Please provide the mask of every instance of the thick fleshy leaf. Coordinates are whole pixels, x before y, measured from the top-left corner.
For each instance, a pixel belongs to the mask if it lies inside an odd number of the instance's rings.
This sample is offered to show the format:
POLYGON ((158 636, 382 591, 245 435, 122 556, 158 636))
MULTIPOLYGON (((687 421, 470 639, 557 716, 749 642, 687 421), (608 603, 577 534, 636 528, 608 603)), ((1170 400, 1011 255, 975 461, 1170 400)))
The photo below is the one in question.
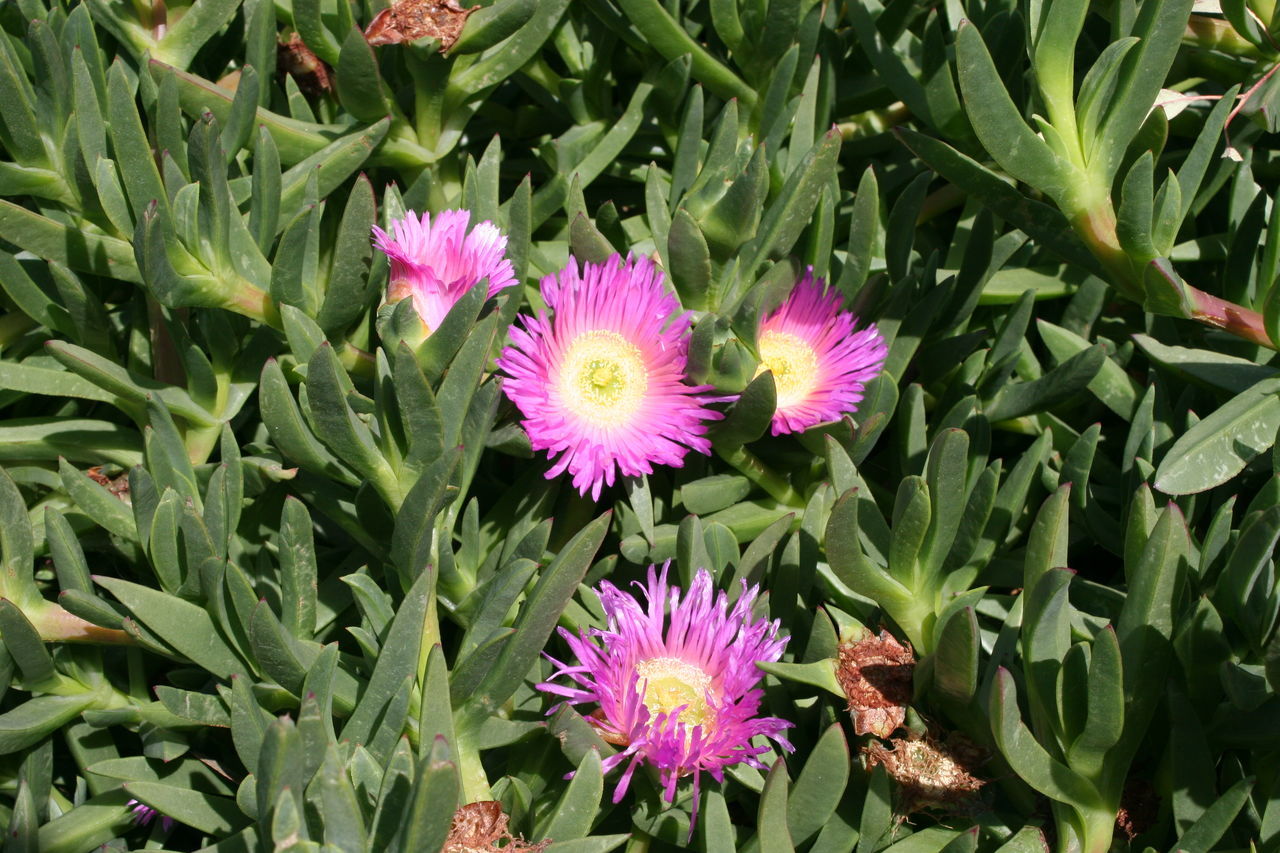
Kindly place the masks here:
POLYGON ((787 805, 787 824, 792 838, 798 843, 803 843, 819 831, 828 821, 842 798, 849 776, 849 748, 840 725, 832 725, 823 734, 813 749, 789 793, 787 805))
POLYGON ((0 754, 10 754, 35 744, 72 720, 93 703, 95 698, 90 692, 64 696, 41 696, 33 698, 0 715, 0 754))
POLYGON ((434 585, 434 573, 429 570, 421 572, 397 611, 388 629, 383 652, 380 656, 359 703, 348 719, 341 733, 342 739, 361 744, 369 743, 376 734, 380 719, 405 680, 416 673, 423 632, 423 619, 431 599, 431 592, 434 585))
POLYGON ((585 526, 569 541, 545 570, 523 605, 514 635, 502 648, 488 673, 466 703, 472 708, 466 715, 474 717, 479 709, 494 710, 513 693, 529 671, 599 549, 612 518, 611 514, 606 513, 585 526))
POLYGON ((207 833, 228 834, 244 825, 245 818, 232 799, 169 784, 139 780, 124 783, 123 788, 131 796, 175 820, 207 833))
POLYGON ((427 759, 419 763, 418 771, 413 786, 413 794, 406 804, 400 831, 388 849, 394 853, 439 849, 447 836, 458 797, 457 779, 448 746, 442 738, 437 737, 427 759))
POLYGON ((545 839, 567 841, 587 837, 599 808, 604 789, 604 782, 600 764, 600 753, 591 749, 584 756, 568 785, 550 813, 550 819, 536 840, 545 839))
POLYGON ((1021 719, 1012 675, 1002 668, 997 677, 992 698, 992 729, 995 740, 1003 756, 1013 770, 1034 789, 1058 802, 1084 807, 1094 806, 1098 801, 1098 792, 1088 780, 1053 758, 1034 737, 1021 719))
POLYGON ((95 575, 94 580, 114 595, 129 611, 131 615, 179 652, 220 678, 225 678, 244 671, 244 666, 223 639, 208 612, 203 608, 172 595, 121 579, 95 575))
POLYGON ((1239 473, 1249 461, 1273 445, 1280 425, 1280 378, 1267 378, 1256 383, 1240 393, 1182 434, 1162 459, 1156 473, 1155 487, 1167 494, 1180 495, 1201 492, 1228 481, 1239 473))

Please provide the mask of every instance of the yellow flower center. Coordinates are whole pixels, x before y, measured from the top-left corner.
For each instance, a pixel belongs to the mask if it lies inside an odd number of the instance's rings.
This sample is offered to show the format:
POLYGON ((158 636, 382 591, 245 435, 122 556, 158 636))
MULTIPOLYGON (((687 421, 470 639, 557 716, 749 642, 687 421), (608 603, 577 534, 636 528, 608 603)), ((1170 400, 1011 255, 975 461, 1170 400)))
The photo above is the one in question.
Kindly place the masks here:
POLYGON ((684 707, 679 716, 679 720, 690 729, 701 724, 705 728, 714 721, 714 712, 707 705, 706 696, 712 678, 697 666, 675 658, 667 657, 657 657, 638 662, 635 667, 644 691, 642 701, 650 714, 671 713, 677 708, 684 707))
POLYGON ((575 416, 602 426, 609 427, 629 422, 643 401, 648 387, 648 372, 640 349, 617 332, 606 330, 592 330, 579 335, 569 347, 559 376, 558 387, 566 406, 575 416))
POLYGON ((758 346, 761 360, 756 372, 756 376, 767 370, 771 371, 775 382, 777 405, 779 409, 804 401, 810 394, 817 383, 819 366, 816 354, 808 342, 793 334, 770 330, 759 335, 758 346))

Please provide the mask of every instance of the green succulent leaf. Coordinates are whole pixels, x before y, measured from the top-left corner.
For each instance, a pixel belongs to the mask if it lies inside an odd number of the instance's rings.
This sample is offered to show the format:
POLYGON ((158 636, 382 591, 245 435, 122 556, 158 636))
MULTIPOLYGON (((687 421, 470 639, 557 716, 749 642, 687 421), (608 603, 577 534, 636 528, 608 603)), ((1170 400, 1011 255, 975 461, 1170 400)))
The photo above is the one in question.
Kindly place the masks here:
POLYGON ((1280 422, 1280 379, 1267 378, 1259 381, 1240 393, 1182 434, 1164 456, 1156 473, 1155 487, 1164 493, 1177 495, 1197 493, 1226 482, 1239 473, 1249 461, 1273 445, 1280 422))

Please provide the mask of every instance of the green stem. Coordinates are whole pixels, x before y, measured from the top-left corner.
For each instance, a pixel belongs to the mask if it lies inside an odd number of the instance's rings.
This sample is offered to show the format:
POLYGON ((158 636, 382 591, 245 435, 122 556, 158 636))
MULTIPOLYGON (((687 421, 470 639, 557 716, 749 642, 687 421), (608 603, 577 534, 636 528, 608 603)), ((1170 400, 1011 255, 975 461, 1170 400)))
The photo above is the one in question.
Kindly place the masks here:
MULTIPOLYGON (((183 436, 188 457, 194 466, 206 463, 220 440, 223 424, 222 419, 208 426, 190 424, 183 436)), ((223 364, 215 366, 215 375, 217 388, 214 400, 198 399, 199 404, 204 406, 214 418, 221 418, 225 410, 232 380, 230 368, 223 364)))
POLYGON ((232 293, 227 300, 225 308, 278 329, 283 328, 278 306, 268 293, 245 281, 241 280, 230 288, 232 293))
POLYGON ((632 835, 626 846, 624 853, 648 853, 652 840, 651 836, 638 828, 633 827, 632 831, 632 835))
POLYGON ((442 156, 434 165, 428 190, 429 203, 435 209, 440 210, 456 204, 461 197, 462 182, 460 166, 456 151, 451 149, 448 156, 442 156))
POLYGON ((1112 844, 1115 828, 1116 810, 1098 807, 1088 808, 1055 802, 1054 813, 1059 835, 1057 846, 1058 853, 1107 853, 1112 844))
POLYGON ((849 117, 837 123, 836 127, 844 142, 870 137, 882 133, 907 122, 912 118, 910 111, 903 102, 896 102, 887 107, 866 111, 849 117))
POLYGON ((1128 255, 1120 245, 1116 230, 1116 214, 1109 198, 1093 204, 1082 204, 1074 210, 1066 210, 1073 228, 1110 275, 1113 284, 1127 297, 1141 302, 1141 285, 1133 281, 1133 269, 1128 255))
POLYGON ((475 589, 476 583, 474 578, 468 570, 458 570, 450 577, 441 579, 443 593, 450 607, 456 607, 466 600, 475 589))
POLYGON ((787 479, 769 468, 743 445, 728 448, 716 446, 716 453, 722 458, 781 504, 794 509, 803 510, 805 505, 804 497, 794 489, 787 479))
POLYGON ((406 136, 387 136, 367 162, 371 165, 383 165, 399 169, 406 176, 415 175, 423 168, 436 160, 435 154, 406 136))
POLYGON ((917 593, 908 600, 904 607, 896 608, 898 613, 889 612, 906 635, 919 656, 923 657, 933 651, 932 644, 928 641, 935 615, 935 611, 928 601, 931 596, 924 593, 917 593))
POLYGON ((385 460, 380 460, 378 465, 369 475, 369 480, 393 513, 398 512, 405 498, 407 490, 402 487, 398 477, 385 460))
POLYGON ((451 70, 447 61, 440 57, 429 58, 425 61, 414 55, 406 55, 406 61, 414 82, 414 107, 413 122, 418 144, 430 152, 435 152, 443 130, 444 122, 444 102, 451 70))
POLYGON ((194 466, 206 463, 219 441, 222 425, 219 423, 208 427, 194 427, 187 430, 184 436, 184 444, 186 448, 188 457, 194 466))
POLYGON ((457 766, 462 785, 463 804, 492 800, 492 790, 480 758, 479 750, 472 745, 469 731, 459 728, 455 738, 455 747, 457 751, 457 766))
POLYGON ((1248 309, 1186 285, 1185 287, 1192 304, 1192 318, 1204 324, 1214 326, 1258 345, 1272 350, 1277 349, 1277 344, 1272 341, 1265 328, 1262 316, 1258 312, 1248 309))
POLYGON ((334 349, 341 364, 351 376, 367 379, 373 379, 376 374, 376 359, 372 354, 348 343, 334 349))
MULTIPOLYGON (((1074 46, 1066 47, 1060 44, 1044 44, 1036 46, 1033 65, 1050 124, 1057 130, 1071 160, 1078 167, 1083 169, 1086 164, 1083 146, 1078 127, 1074 100, 1074 46)), ((1084 9, 1074 20, 1075 35, 1070 38, 1073 44, 1084 21, 1084 9)), ((1057 32, 1058 37, 1066 32, 1057 32)))
POLYGON ((1227 20, 1196 14, 1190 16, 1185 33, 1182 38, 1182 44, 1253 59, 1262 58, 1264 54, 1260 48, 1238 34, 1227 20))
MULTIPOLYGON (((1120 245, 1116 233, 1116 217, 1109 200, 1083 209, 1071 217, 1072 226, 1106 270, 1112 284, 1126 297, 1142 305, 1145 295, 1145 288, 1133 261, 1120 245)), ((1257 312, 1204 292, 1188 284, 1182 283, 1191 308, 1187 317, 1203 324, 1213 326, 1268 349, 1277 349, 1277 344, 1268 335, 1261 315, 1257 312)))

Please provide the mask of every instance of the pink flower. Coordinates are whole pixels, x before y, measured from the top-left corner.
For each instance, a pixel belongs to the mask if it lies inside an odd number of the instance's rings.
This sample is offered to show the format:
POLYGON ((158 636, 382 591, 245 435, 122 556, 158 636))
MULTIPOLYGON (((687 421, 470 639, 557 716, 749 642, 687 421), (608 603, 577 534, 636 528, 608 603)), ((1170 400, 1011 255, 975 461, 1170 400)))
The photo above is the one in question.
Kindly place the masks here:
POLYGON ((821 423, 832 421, 857 410, 865 384, 879 373, 887 356, 887 347, 874 323, 855 333, 856 316, 840 309, 842 300, 838 290, 824 293, 825 279, 814 277, 810 267, 782 305, 760 322, 756 341, 761 363, 756 373, 772 370, 777 392, 777 407, 770 426, 773 435, 803 431, 821 423))
POLYGON ((757 756, 770 750, 770 746, 751 742, 758 736, 770 738, 789 751, 793 748, 779 733, 793 724, 778 718, 758 716, 763 691, 758 685, 763 675, 755 663, 778 660, 788 639, 777 637, 778 622, 754 618, 751 611, 759 588, 746 586, 730 611, 725 592, 714 592, 710 573, 700 569, 686 595, 668 586, 666 565, 659 575, 651 565, 642 602, 604 580, 597 589, 607 617, 606 629, 588 629, 578 636, 559 630, 579 662, 571 666, 552 659, 557 668, 551 679, 567 677, 568 683, 541 683, 537 688, 564 698, 568 704, 594 703, 600 710, 589 717, 604 739, 626 748, 604 761, 605 771, 625 763, 626 768, 615 789, 612 801, 620 801, 639 762, 646 761, 658 769, 668 802, 673 802, 679 777, 693 775, 695 811, 702 771, 723 782, 724 768, 741 762, 762 768, 757 756))
POLYGON ((579 493, 598 499, 604 485, 613 485, 618 472, 628 477, 651 473, 654 463, 679 467, 689 449, 710 453, 705 422, 721 417, 701 394, 710 387, 684 385, 689 319, 663 285, 663 274, 646 257, 625 260, 616 255, 603 264, 583 263, 581 272, 573 257, 564 271, 541 280, 542 297, 553 314, 550 319, 542 312, 510 327, 510 342, 496 362, 508 376, 503 389, 520 411, 533 448, 547 451, 555 461, 547 475, 548 479, 568 470, 579 493))
POLYGON ((447 210, 436 214, 434 221, 429 213, 423 213, 420 219, 410 210, 404 219, 390 222, 391 235, 377 226, 373 228, 375 245, 390 258, 391 272, 386 301, 391 303, 411 295, 415 309, 425 324, 428 334, 438 328, 453 305, 481 279, 488 278, 490 298, 516 282, 511 262, 504 255, 508 240, 494 224, 484 220, 468 232, 470 212, 466 210, 447 210))
POLYGON ((170 832, 175 822, 173 818, 163 815, 153 808, 135 799, 130 798, 125 805, 130 809, 137 824, 143 826, 149 825, 157 815, 161 814, 162 827, 165 832, 170 832))

